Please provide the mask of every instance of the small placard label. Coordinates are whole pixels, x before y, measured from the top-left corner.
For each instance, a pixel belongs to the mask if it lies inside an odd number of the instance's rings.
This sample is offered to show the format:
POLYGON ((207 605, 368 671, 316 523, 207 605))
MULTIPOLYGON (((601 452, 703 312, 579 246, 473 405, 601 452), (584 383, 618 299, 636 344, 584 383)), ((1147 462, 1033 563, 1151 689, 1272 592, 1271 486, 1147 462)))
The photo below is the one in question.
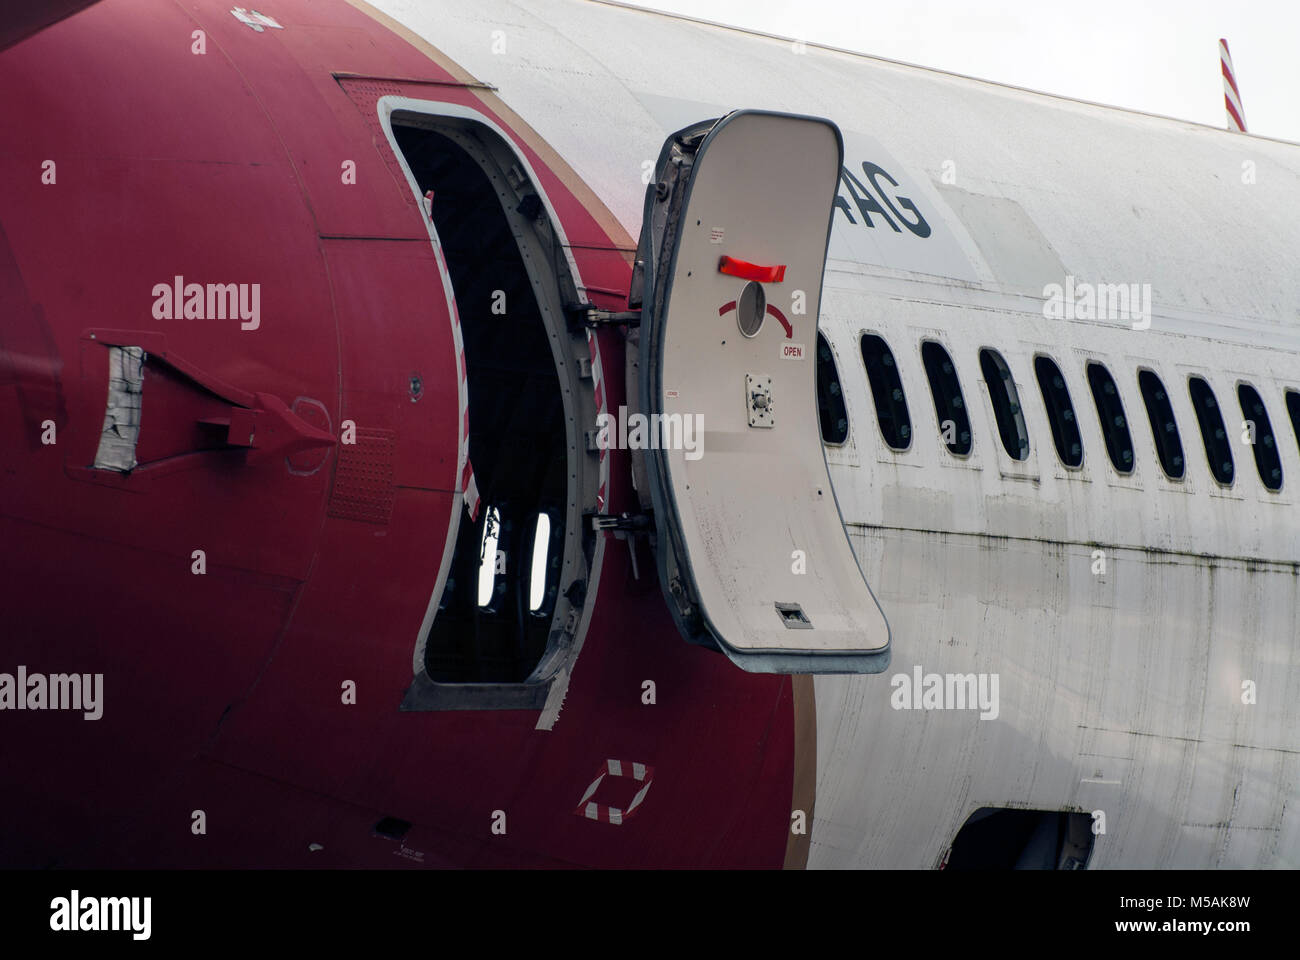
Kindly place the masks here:
POLYGON ((710 242, 713 244, 720 244, 723 242, 725 234, 725 228, 719 227, 712 227, 710 233, 710 242))

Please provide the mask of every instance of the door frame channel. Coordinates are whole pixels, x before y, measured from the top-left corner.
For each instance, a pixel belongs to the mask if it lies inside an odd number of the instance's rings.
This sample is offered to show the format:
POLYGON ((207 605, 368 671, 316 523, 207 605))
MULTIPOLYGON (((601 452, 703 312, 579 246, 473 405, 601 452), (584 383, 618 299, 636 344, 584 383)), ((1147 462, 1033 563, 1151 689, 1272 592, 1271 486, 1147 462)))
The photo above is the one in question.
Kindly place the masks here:
MULTIPOLYGON (((421 210, 424 196, 394 134, 393 126, 425 128, 452 139, 478 163, 494 186, 524 262, 551 347, 563 404, 569 473, 563 551, 559 585, 546 648, 528 678, 522 682, 443 683, 431 679, 425 665, 426 642, 445 589, 465 509, 463 492, 456 491, 436 582, 415 642, 412 663, 414 676, 399 709, 407 711, 501 709, 542 711, 537 726, 548 730, 557 717, 573 665, 583 646, 599 582, 605 543, 583 519, 598 512, 599 454, 586 448, 584 424, 595 424, 597 409, 588 336, 583 326, 568 324, 565 306, 587 302, 586 290, 560 220, 534 169, 511 137, 486 115, 465 105, 389 95, 377 99, 380 126, 421 210), (524 196, 537 196, 546 215, 530 222, 517 209, 524 196)), ((437 257, 451 316, 455 309, 454 293, 433 220, 422 215, 437 257)), ((461 389, 458 422, 458 482, 469 450, 464 430, 467 390, 461 389)), ((459 325, 453 324, 453 338, 458 356, 464 349, 459 325)), ((479 508, 486 511, 492 505, 484 498, 479 508)))

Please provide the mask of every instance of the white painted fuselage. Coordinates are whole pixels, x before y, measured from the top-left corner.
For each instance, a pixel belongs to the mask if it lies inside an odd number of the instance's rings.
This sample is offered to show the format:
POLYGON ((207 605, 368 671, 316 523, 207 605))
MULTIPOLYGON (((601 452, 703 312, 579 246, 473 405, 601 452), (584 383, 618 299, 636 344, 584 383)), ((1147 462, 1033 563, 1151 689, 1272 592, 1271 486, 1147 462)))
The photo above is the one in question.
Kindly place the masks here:
POLYGON ((1090 867, 1300 867, 1300 451, 1284 392, 1300 388, 1300 147, 601 3, 520 0, 459 4, 377 0, 374 4, 486 83, 552 146, 635 238, 640 228, 646 169, 671 131, 742 106, 827 116, 845 132, 845 166, 862 188, 841 184, 818 324, 833 349, 847 404, 848 440, 825 448, 836 495, 862 568, 892 628, 893 663, 885 675, 817 677, 817 785, 810 867, 937 867, 964 821, 981 806, 1105 813, 1090 867), (925 674, 997 675, 998 715, 971 709, 897 709, 891 676, 925 674), (859 349, 863 334, 882 336, 896 359, 912 424, 910 446, 895 452, 883 438, 859 349), (1046 285, 1133 284, 1151 293, 1148 318, 1058 319, 1044 310, 1046 285), (947 451, 920 352, 923 340, 939 341, 952 357, 970 417, 973 451, 963 458, 947 451), (984 347, 1004 356, 1018 390, 1030 445, 1023 461, 1003 449, 978 357, 984 347), (1083 466, 1070 469, 1059 458, 1032 361, 1041 353, 1061 367, 1082 434, 1083 466), (1134 469, 1122 475, 1111 463, 1085 368, 1095 360, 1114 376, 1133 441, 1134 469), (1152 370, 1169 390, 1186 462, 1185 477, 1173 481, 1162 470, 1136 375, 1152 370), (1188 389, 1189 376, 1204 377, 1219 400, 1236 468, 1230 486, 1213 478, 1188 389), (1281 457, 1282 489, 1267 490, 1241 433, 1240 382, 1262 396, 1281 457))

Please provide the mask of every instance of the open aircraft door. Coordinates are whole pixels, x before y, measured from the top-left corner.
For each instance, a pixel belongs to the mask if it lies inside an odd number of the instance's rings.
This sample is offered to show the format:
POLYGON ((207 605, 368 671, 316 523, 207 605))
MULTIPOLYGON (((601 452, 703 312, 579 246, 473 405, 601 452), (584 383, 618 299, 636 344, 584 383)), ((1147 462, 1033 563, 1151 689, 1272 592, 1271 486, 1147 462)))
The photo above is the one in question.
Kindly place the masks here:
POLYGON ((655 440, 645 449, 645 467, 654 511, 660 581, 678 626, 689 641, 719 649, 745 671, 775 673, 878 673, 890 664, 889 628, 852 551, 829 478, 817 415, 815 360, 819 305, 832 211, 844 152, 839 128, 826 119, 758 111, 739 111, 676 133, 665 144, 646 201, 634 291, 640 290, 639 402, 655 440))

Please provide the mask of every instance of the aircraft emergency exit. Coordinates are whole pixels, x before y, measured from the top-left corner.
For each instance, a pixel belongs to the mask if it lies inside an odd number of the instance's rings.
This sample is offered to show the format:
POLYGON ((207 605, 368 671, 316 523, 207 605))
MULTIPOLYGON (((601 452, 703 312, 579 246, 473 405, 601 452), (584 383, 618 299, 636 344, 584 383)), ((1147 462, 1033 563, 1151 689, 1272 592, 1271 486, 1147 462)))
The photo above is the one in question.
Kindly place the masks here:
POLYGON ((851 552, 821 448, 812 353, 801 341, 814 342, 830 223, 844 153, 838 129, 827 120, 759 112, 740 112, 676 133, 665 144, 646 200, 640 249, 642 321, 640 333, 641 404, 653 416, 699 415, 707 425, 713 448, 694 461, 668 447, 648 450, 648 471, 658 538, 659 582, 683 635, 720 649, 745 670, 775 672, 880 672, 888 665, 888 628, 851 552))

